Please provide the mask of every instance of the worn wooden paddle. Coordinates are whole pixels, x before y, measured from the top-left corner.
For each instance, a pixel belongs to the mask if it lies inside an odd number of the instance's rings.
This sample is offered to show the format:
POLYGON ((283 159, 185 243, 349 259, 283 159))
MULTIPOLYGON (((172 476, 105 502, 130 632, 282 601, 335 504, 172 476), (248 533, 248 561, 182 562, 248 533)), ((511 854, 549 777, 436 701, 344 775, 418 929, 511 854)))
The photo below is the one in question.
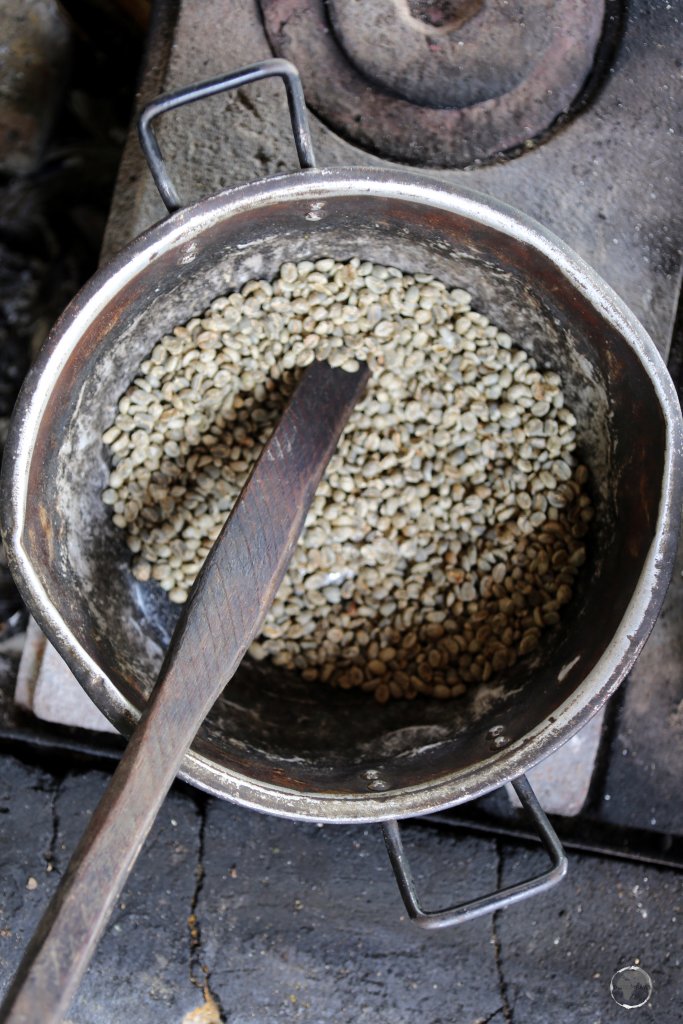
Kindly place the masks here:
POLYGON ((368 379, 367 366, 352 374, 316 361, 307 370, 266 446, 194 585, 177 626, 153 692, 119 764, 32 939, 0 1009, 1 1024, 57 1024, 61 1022, 127 878, 188 749, 209 710, 235 672, 254 637, 258 634, 292 555, 312 499, 343 428, 368 379))

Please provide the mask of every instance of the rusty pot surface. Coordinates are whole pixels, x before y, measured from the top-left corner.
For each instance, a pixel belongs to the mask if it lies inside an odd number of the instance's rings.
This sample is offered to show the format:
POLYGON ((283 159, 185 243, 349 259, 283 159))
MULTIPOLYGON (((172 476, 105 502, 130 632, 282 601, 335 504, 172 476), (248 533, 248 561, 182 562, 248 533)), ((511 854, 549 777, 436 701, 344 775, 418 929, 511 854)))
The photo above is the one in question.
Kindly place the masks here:
POLYGON ((646 332, 615 294, 586 264, 536 223, 487 198, 412 174, 365 169, 308 170, 230 189, 177 212, 136 239, 84 287, 55 326, 27 380, 14 416, 3 472, 4 534, 12 569, 32 613, 103 713, 124 733, 130 732, 153 685, 178 611, 155 584, 140 584, 130 574, 130 554, 100 497, 109 476, 102 436, 139 364, 162 335, 202 311, 216 297, 252 278, 270 278, 283 262, 327 256, 345 260, 355 255, 412 272, 426 272, 474 294, 473 306, 507 328, 542 366, 559 371, 576 419, 579 454, 591 471, 596 518, 589 540, 589 559, 558 631, 505 677, 450 702, 422 699, 380 707, 368 695, 312 686, 291 673, 246 661, 207 719, 184 763, 182 777, 212 793, 276 815, 329 822, 379 821, 436 811, 483 794, 523 773, 562 744, 592 716, 625 677, 652 628, 670 578, 680 522, 682 426, 677 397, 664 365, 646 332))

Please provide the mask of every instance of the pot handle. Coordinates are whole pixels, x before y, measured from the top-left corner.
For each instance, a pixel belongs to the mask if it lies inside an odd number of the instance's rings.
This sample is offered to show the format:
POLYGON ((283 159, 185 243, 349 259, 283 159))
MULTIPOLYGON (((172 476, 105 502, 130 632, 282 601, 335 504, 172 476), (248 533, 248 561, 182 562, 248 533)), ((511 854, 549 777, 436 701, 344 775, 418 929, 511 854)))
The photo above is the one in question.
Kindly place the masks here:
POLYGON ((564 877, 567 871, 567 857, 561 844, 526 777, 522 775, 512 783, 524 809, 533 821, 543 844, 552 861, 552 868, 526 881, 503 888, 483 897, 479 897, 443 910, 423 911, 416 893, 410 868, 400 835, 398 821, 392 820, 381 823, 389 856, 403 901, 410 917, 418 926, 430 930, 455 926, 488 913, 492 913, 535 894, 543 892, 555 885, 564 877))
POLYGON ((225 75, 186 87, 158 97, 143 109, 138 122, 138 132, 141 146, 158 190, 169 212, 173 213, 181 207, 182 203, 170 177, 151 123, 159 115, 186 104, 266 78, 276 76, 284 80, 296 150, 301 168, 312 168, 316 166, 302 85, 297 68, 287 60, 275 58, 257 62, 225 75))

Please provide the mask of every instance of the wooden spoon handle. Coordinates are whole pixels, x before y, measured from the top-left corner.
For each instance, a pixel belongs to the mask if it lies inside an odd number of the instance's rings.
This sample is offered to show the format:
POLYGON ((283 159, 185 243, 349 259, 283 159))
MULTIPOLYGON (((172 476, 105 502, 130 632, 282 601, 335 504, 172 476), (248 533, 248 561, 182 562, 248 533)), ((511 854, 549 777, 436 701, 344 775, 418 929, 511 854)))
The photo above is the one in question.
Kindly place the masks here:
POLYGON ((352 375, 321 362, 309 366, 253 471, 193 587, 178 624, 154 690, 120 762, 29 945, 0 1010, 2 1024, 56 1024, 62 1020, 119 895, 185 754, 208 712, 235 671, 253 638, 258 634, 290 560, 314 494, 344 426, 368 379, 366 366, 352 375))

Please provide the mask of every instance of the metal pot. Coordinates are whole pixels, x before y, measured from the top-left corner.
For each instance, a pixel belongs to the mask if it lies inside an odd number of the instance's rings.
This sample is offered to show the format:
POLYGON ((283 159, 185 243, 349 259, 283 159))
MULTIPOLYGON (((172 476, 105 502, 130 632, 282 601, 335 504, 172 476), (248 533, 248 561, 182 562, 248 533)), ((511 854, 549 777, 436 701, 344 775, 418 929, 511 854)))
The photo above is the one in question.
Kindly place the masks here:
POLYGON ((587 565, 560 629, 502 680, 480 686, 460 701, 401 701, 381 708, 364 694, 312 687, 293 675, 246 661, 206 721, 183 765, 182 777, 215 795, 282 816, 328 822, 391 822, 384 831, 410 913, 430 928, 486 911, 557 880, 566 868, 562 850, 522 776, 584 725, 622 681, 652 628, 671 574, 680 518, 682 428, 676 393, 652 341, 627 308, 586 264, 537 224, 493 200, 419 176, 386 169, 314 169, 301 86, 294 68, 282 60, 268 62, 159 100, 143 113, 140 137, 168 208, 179 205, 149 123, 162 110, 272 74, 285 79, 302 171, 227 190, 180 210, 138 237, 84 287, 55 326, 23 388, 8 441, 4 469, 4 534, 13 573, 33 614, 99 708, 122 732, 130 732, 153 685, 177 613, 160 590, 132 579, 127 549, 100 496, 109 474, 101 434, 112 421, 119 398, 157 338, 251 277, 271 277, 283 261, 330 255, 343 260, 355 256, 423 272, 468 289, 493 322, 504 324, 540 364, 560 370, 568 399, 577 415, 579 450, 592 475, 596 516, 587 565), (421 914, 407 875, 394 819, 436 811, 482 795, 511 780, 534 816, 555 863, 552 871, 533 882, 449 913, 421 914))

